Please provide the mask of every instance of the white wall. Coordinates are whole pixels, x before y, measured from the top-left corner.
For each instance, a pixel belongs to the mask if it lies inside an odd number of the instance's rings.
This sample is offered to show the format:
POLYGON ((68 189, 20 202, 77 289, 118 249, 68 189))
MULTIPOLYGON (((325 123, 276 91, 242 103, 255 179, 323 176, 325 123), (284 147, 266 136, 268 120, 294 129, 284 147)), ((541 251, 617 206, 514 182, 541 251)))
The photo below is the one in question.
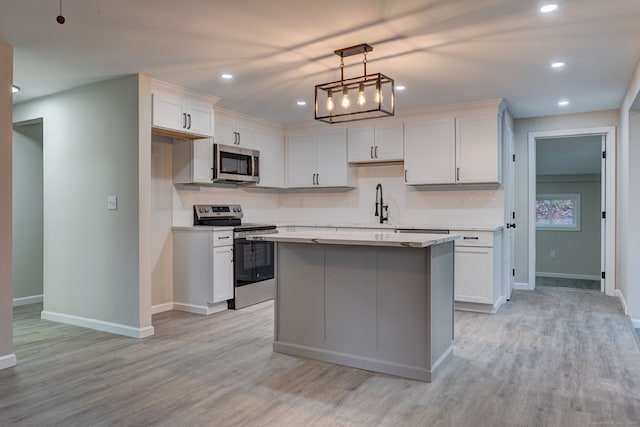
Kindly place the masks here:
MULTIPOLYGON (((140 292, 148 292, 147 302, 150 307, 150 284, 145 291, 139 283, 144 274, 139 267, 145 260, 139 259, 139 217, 143 214, 139 204, 139 173, 150 175, 150 170, 140 170, 139 159, 139 76, 134 75, 89 85, 14 106, 14 122, 43 118, 44 168, 44 317, 109 330, 127 335, 142 336, 151 333, 149 307, 144 317, 140 292), (117 195, 119 208, 114 211, 106 209, 107 195, 117 195)), ((148 216, 140 220, 148 223, 148 216)))
POLYGON ((515 179, 516 183, 516 198, 515 202, 517 226, 515 236, 515 267, 516 271, 515 282, 527 283, 529 275, 529 249, 528 228, 529 218, 528 205, 529 201, 528 182, 529 173, 528 168, 528 133, 533 132, 551 131, 612 126, 618 127, 619 112, 615 110, 604 111, 522 119, 514 120, 516 163, 515 167, 516 173, 515 179))
POLYGON ((13 47, 0 43, 0 369, 6 368, 15 365, 16 361, 13 352, 12 324, 13 316, 12 275, 12 128, 12 98, 11 87, 13 79, 13 47))
POLYGON ((551 230, 536 230, 536 273, 543 275, 557 275, 590 276, 599 281, 600 277, 600 243, 601 207, 600 190, 601 184, 599 175, 547 175, 538 177, 537 188, 537 194, 562 194, 577 193, 581 195, 581 205, 580 212, 581 218, 579 231, 551 230))
POLYGON ((635 327, 640 328, 640 266, 637 262, 637 257, 640 252, 640 223, 636 220, 640 207, 640 191, 637 184, 640 180, 640 62, 631 80, 620 110, 620 135, 618 157, 618 228, 618 289, 625 302, 627 311, 633 322, 635 327))
POLYGON ((13 137, 13 240, 13 296, 17 304, 24 302, 36 302, 43 293, 43 163, 42 122, 14 126, 13 137))

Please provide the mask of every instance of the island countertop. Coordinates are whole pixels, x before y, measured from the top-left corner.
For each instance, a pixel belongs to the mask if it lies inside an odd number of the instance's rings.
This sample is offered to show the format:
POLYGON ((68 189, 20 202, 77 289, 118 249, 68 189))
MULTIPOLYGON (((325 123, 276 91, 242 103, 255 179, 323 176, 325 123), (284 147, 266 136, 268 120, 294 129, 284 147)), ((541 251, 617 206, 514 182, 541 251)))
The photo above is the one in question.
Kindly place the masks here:
POLYGON ((261 240, 277 242, 298 243, 307 243, 341 245, 377 246, 423 248, 449 242, 461 237, 457 234, 428 234, 416 233, 372 232, 323 231, 305 231, 301 232, 285 232, 248 236, 247 240, 261 240))

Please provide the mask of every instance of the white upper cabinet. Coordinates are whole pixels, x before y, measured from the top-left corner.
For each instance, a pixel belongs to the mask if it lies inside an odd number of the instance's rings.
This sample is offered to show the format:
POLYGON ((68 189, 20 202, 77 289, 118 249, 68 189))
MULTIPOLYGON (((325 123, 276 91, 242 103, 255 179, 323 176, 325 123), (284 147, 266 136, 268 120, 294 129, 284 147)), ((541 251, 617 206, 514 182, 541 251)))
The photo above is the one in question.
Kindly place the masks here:
POLYGON ((403 160, 403 144, 404 132, 402 123, 381 121, 380 123, 366 126, 356 126, 348 128, 348 162, 353 163, 399 162, 403 160))
POLYGON ((289 135, 287 145, 287 163, 288 179, 287 183, 289 188, 322 187, 353 187, 355 182, 355 171, 348 165, 347 158, 346 130, 338 129, 330 131, 311 131, 289 135))
POLYGON ((405 180, 407 184, 449 184, 455 182, 455 121, 452 117, 438 120, 424 121, 411 121, 405 122, 405 139, 404 143, 405 167, 405 180))
POLYGON ((257 132, 256 128, 249 123, 237 117, 235 117, 218 112, 215 123, 215 143, 229 145, 234 145, 246 148, 255 149, 257 132))
POLYGON ((456 131, 457 183, 501 183, 501 139, 499 130, 501 123, 497 114, 474 117, 464 117, 456 119, 456 131))
POLYGON ((259 168, 260 182, 255 186, 269 188, 280 188, 284 187, 285 167, 284 137, 283 133, 275 130, 265 130, 259 129, 257 132, 256 147, 260 153, 260 163, 259 168))
POLYGON ((173 172, 174 176, 173 181, 176 184, 212 184, 213 180, 213 175, 212 171, 213 165, 213 141, 210 139, 183 140, 175 139, 173 147, 173 172))
POLYGON ((155 132, 172 136, 191 138, 199 138, 212 137, 214 130, 214 117, 213 102, 208 102, 186 93, 182 93, 178 90, 154 86, 152 90, 152 126, 155 132))
POLYGON ((503 111, 497 108, 491 113, 486 107, 478 112, 468 110, 464 111, 435 114, 405 121, 404 138, 405 180, 408 185, 446 184, 501 183, 502 131, 503 111))

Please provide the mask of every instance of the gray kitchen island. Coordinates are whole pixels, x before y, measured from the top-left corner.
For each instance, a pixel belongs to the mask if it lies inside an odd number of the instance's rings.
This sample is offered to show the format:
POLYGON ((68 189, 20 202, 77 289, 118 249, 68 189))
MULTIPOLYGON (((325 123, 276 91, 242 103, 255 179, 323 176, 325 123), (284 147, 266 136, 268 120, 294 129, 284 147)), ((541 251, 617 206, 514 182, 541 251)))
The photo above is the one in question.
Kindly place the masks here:
POLYGON ((250 237, 256 240, 276 241, 275 337, 273 351, 429 382, 437 368, 452 355, 454 304, 454 241, 459 235, 399 234, 387 232, 363 232, 308 231, 271 234, 250 237))

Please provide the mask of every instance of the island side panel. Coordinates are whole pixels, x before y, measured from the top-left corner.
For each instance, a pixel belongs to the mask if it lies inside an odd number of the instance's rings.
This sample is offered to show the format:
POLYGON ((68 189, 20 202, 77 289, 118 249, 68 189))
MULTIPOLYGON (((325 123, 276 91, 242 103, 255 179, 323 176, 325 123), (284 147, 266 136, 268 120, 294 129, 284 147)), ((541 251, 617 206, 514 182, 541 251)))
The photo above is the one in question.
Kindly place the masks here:
POLYGON ((322 347, 324 343, 324 314, 325 310, 324 301, 324 252, 318 245, 302 243, 284 243, 277 243, 276 316, 277 317, 275 351, 279 351, 277 345, 280 341, 308 347, 322 347))
POLYGON ((430 248, 419 249, 397 248, 377 248, 378 268, 377 273, 378 313, 377 321, 378 339, 378 358, 402 365, 430 371, 429 350, 429 278, 430 248))
POLYGON ((450 242, 431 247, 430 298, 430 345, 431 370, 434 371, 453 351, 454 319, 454 242, 450 242))

